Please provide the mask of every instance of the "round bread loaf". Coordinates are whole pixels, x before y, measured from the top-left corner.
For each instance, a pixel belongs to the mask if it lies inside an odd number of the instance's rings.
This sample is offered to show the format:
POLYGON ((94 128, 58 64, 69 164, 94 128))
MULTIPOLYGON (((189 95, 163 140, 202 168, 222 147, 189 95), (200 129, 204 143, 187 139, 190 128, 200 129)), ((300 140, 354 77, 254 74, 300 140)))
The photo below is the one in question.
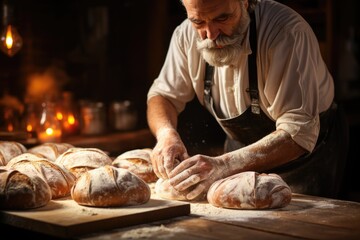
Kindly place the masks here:
POLYGON ((206 196, 206 194, 202 194, 197 197, 194 199, 187 199, 187 195, 193 188, 193 187, 189 189, 183 191, 179 191, 175 189, 175 188, 171 186, 168 179, 165 179, 159 178, 156 183, 155 186, 155 194, 161 198, 170 200, 189 201, 193 201, 191 202, 197 201, 201 201, 205 200, 206 196))
POLYGON ((106 153, 99 149, 95 148, 70 148, 56 159, 56 163, 62 165, 75 175, 76 178, 80 177, 84 172, 103 166, 112 164, 112 160, 106 153))
POLYGON ((123 153, 117 157, 116 157, 112 163, 113 166, 126 169, 130 171, 135 174, 146 182, 149 183, 155 182, 158 178, 154 172, 153 169, 151 161, 150 156, 152 149, 148 148, 143 148, 145 149, 137 149, 128 151, 123 153))
POLYGON ((164 199, 175 200, 187 200, 186 195, 190 192, 188 191, 181 191, 183 192, 178 191, 170 185, 168 179, 165 179, 159 178, 156 183, 155 186, 155 191, 156 195, 164 199))
POLYGON ((16 210, 20 210, 31 209, 41 207, 46 205, 51 199, 51 192, 50 188, 46 182, 40 177, 36 175, 29 175, 25 174, 13 169, 0 168, 0 209, 16 210))
POLYGON ((216 207, 240 209, 268 209, 284 207, 290 203, 292 195, 290 187, 286 184, 280 176, 276 174, 267 174, 263 173, 261 174, 251 171, 246 171, 217 181, 212 184, 207 194, 207 199, 209 203, 216 207))
POLYGON ((25 146, 18 142, 10 141, 0 141, 0 166, 6 166, 9 161, 16 156, 26 152, 27 150, 25 146))
POLYGON ((149 201, 151 194, 149 186, 140 178, 126 169, 118 168, 109 165, 88 171, 78 178, 71 191, 71 195, 74 201, 81 205, 97 207, 114 207, 136 205, 144 204, 149 201))
POLYGON ((29 149, 28 150, 29 153, 32 153, 43 156, 44 157, 51 161, 55 162, 57 158, 58 157, 63 153, 69 149, 74 147, 73 145, 66 143, 44 143, 37 146, 33 147, 29 149))
POLYGON ((49 186, 51 190, 52 195, 52 199, 60 198, 62 197, 69 196, 71 188, 74 184, 76 179, 74 175, 68 170, 64 167, 57 164, 49 160, 30 153, 25 153, 16 157, 9 161, 7 165, 8 168, 16 169, 22 173, 29 175, 37 175, 40 177, 42 177, 49 186))

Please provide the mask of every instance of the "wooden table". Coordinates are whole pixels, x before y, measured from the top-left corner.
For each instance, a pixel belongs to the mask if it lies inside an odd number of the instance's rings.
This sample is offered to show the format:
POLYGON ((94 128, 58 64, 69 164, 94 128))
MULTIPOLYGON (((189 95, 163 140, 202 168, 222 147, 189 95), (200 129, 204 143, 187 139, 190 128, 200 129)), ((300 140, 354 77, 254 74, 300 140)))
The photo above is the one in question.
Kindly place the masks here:
MULTIPOLYGON (((274 210, 237 210, 216 208, 205 202, 191 203, 191 211, 190 215, 129 227, 113 229, 109 231, 96 232, 88 235, 79 236, 77 239, 91 240, 96 239, 211 239, 221 239, 225 240, 238 239, 274 239, 278 240, 285 239, 342 239, 346 240, 355 239, 360 239, 360 203, 297 194, 293 194, 292 202, 286 207, 274 210)), ((11 232, 12 236, 16 238, 16 234, 24 234, 23 230, 17 229, 7 226, 5 228, 1 226, 3 233, 7 232, 11 232)), ((25 234, 30 237, 36 237, 36 239, 45 239, 47 236, 36 234, 32 232, 26 231, 25 234)))
POLYGON ((360 203, 297 194, 293 194, 292 202, 285 208, 274 210, 236 210, 216 208, 206 203, 191 203, 191 215, 159 222, 122 229, 114 229, 113 231, 103 232, 81 237, 88 240, 101 238, 112 239, 214 239, 222 239, 226 240, 237 239, 274 239, 278 240, 285 239, 342 239, 346 240, 355 239, 360 240, 360 203))

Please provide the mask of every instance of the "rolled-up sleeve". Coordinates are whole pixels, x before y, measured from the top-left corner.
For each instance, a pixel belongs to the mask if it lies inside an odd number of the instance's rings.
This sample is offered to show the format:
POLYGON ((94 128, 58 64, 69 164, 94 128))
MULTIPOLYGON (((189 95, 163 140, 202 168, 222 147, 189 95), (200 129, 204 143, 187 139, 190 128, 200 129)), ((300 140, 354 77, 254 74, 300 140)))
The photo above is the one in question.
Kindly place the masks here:
POLYGON ((264 96, 269 114, 276 120, 276 128, 281 129, 289 133, 295 142, 311 153, 316 144, 320 128, 320 124, 319 113, 326 110, 331 104, 333 97, 333 92, 332 79, 328 72, 324 63, 318 53, 314 49, 318 48, 318 43, 312 31, 307 26, 298 28, 290 29, 284 29, 285 33, 283 37, 286 41, 280 37, 277 41, 273 41, 269 51, 268 60, 274 64, 268 64, 269 68, 264 86, 264 96), (328 78, 331 78, 330 82, 328 78), (325 92, 327 88, 328 92, 325 92))
POLYGON ((195 92, 192 86, 192 81, 189 75, 189 67, 187 54, 186 47, 187 49, 186 43, 183 32, 184 24, 177 26, 174 32, 171 39, 170 44, 164 64, 162 68, 158 77, 154 81, 148 92, 147 98, 148 100, 153 97, 159 95, 166 97, 175 107, 179 113, 184 110, 186 103, 193 99, 195 95, 195 92))

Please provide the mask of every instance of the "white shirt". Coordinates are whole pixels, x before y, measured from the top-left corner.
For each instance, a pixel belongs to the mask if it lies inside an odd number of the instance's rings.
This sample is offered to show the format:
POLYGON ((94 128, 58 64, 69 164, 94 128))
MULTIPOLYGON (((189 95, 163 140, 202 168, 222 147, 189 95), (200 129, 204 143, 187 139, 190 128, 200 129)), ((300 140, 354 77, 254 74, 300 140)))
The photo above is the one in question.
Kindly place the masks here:
MULTIPOLYGON (((258 44, 257 63, 258 85, 261 109, 272 119, 276 121, 276 129, 281 129, 289 133, 295 142, 310 152, 314 149, 320 129, 320 123, 319 114, 329 108, 334 98, 334 87, 333 80, 322 58, 316 36, 303 18, 290 8, 271 0, 261 0, 255 10, 258 44)), ((148 99, 157 95, 164 96, 173 103, 179 113, 184 110, 186 104, 196 95, 203 105, 203 97, 205 70, 205 62, 196 48, 197 31, 192 27, 190 20, 186 20, 174 30, 165 62, 159 75, 155 80, 148 93, 148 99)), ((248 37, 240 52, 237 65, 233 67, 227 66, 214 68, 214 84, 212 88, 212 94, 216 114, 224 119, 235 117, 243 113, 250 105, 250 97, 246 90, 248 86, 248 55, 251 51, 248 37)))

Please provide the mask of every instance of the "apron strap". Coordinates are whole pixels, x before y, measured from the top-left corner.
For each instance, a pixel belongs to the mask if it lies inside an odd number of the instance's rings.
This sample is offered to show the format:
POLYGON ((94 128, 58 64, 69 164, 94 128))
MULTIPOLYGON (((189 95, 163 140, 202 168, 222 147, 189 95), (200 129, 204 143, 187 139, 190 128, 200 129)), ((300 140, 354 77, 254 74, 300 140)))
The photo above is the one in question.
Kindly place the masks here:
POLYGON ((249 88, 245 90, 250 93, 251 101, 251 112, 255 114, 260 114, 259 95, 258 87, 257 66, 256 62, 257 48, 257 34, 256 27, 255 10, 250 13, 251 20, 250 25, 250 37, 249 35, 251 50, 252 48, 252 52, 248 57, 248 62, 249 70, 248 68, 249 76, 249 88))
POLYGON ((211 98, 211 89, 213 84, 214 68, 215 67, 211 66, 206 62, 206 67, 204 83, 204 101, 205 105, 210 112, 211 112, 211 106, 210 108, 211 98))

